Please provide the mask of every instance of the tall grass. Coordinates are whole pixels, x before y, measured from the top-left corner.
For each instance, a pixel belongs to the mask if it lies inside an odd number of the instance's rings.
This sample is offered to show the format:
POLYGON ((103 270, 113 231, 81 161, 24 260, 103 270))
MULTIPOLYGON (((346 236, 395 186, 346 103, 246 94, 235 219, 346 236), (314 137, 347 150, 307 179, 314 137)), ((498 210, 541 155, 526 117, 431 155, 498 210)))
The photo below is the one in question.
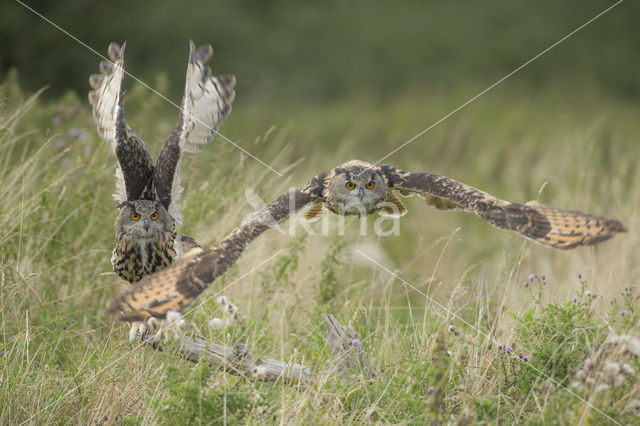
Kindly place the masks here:
MULTIPOLYGON (((228 275, 216 282, 187 314, 192 333, 229 346, 244 342, 258 355, 309 364, 316 374, 306 387, 254 382, 140 346, 127 349, 126 328, 103 314, 106 301, 128 286, 112 273, 109 260, 114 238, 115 203, 111 199, 115 161, 106 145, 97 138, 86 103, 71 93, 54 103, 38 103, 37 94, 26 98, 14 82, 6 82, 2 90, 7 102, 0 117, 0 312, 2 328, 0 355, 0 423, 208 423, 225 421, 315 423, 463 421, 555 423, 634 421, 633 401, 640 401, 639 386, 632 375, 615 387, 603 370, 606 361, 639 369, 638 360, 605 342, 613 333, 638 336, 638 236, 640 195, 638 106, 593 90, 568 94, 559 87, 539 91, 524 87, 487 96, 385 161, 406 169, 440 172, 513 201, 536 200, 562 208, 575 208, 621 219, 631 231, 597 247, 560 252, 540 247, 494 229, 471 215, 439 213, 410 198, 399 236, 387 237, 361 236, 357 219, 348 219, 345 236, 306 236, 300 227, 295 237, 273 231, 255 241, 228 275), (327 310, 356 329, 380 376, 342 382, 335 376, 320 314, 327 310), (233 282, 225 293, 240 309, 246 320, 230 328, 211 331, 206 324, 219 308, 210 296, 233 282), (595 361, 589 386, 573 385, 587 358, 595 361), (283 251, 257 271, 233 283, 278 250, 283 251), (393 272, 395 277, 360 254, 360 250, 393 272)), ((249 185, 266 202, 318 172, 352 158, 375 161, 454 107, 466 94, 463 89, 455 93, 432 93, 428 99, 405 93, 384 104, 359 99, 319 105, 282 105, 266 114, 263 107, 238 102, 222 132, 283 173, 282 179, 218 138, 199 155, 184 157, 183 230, 207 246, 223 236, 253 209, 242 195, 249 185)), ((127 94, 127 119, 157 155, 176 113, 136 87, 127 94)))

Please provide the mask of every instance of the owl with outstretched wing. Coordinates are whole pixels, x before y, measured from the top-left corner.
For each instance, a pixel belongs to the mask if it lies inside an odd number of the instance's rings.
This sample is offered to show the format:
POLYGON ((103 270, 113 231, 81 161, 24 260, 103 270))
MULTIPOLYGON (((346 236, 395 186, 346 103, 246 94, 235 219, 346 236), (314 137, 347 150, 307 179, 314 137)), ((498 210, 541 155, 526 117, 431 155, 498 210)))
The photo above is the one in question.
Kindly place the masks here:
POLYGON ((188 306, 218 277, 224 274, 235 262, 248 244, 264 232, 306 207, 305 218, 311 221, 319 216, 323 209, 342 215, 355 215, 364 216, 374 213, 399 218, 408 211, 395 192, 405 196, 418 195, 428 204, 439 209, 470 211, 496 227, 512 231, 541 244, 560 249, 571 249, 579 246, 596 244, 612 237, 617 233, 626 231, 622 223, 616 220, 574 211, 557 209, 535 203, 521 204, 510 203, 474 188, 446 177, 428 173, 405 172, 392 166, 376 166, 356 159, 314 177, 302 188, 285 194, 255 213, 212 248, 179 259, 169 267, 146 277, 109 303, 108 312, 119 315, 119 320, 141 320, 147 318, 164 318, 168 312, 179 312, 188 306))
MULTIPOLYGON (((117 161, 115 199, 118 203, 119 213, 115 222, 116 242, 111 259, 114 270, 121 278, 134 284, 144 277, 166 267, 182 255, 199 247, 193 238, 176 232, 176 228, 181 224, 178 202, 183 190, 180 181, 180 162, 183 151, 198 152, 213 138, 223 120, 229 115, 235 95, 235 78, 231 76, 214 77, 206 64, 212 55, 212 48, 208 44, 197 49, 191 41, 185 88, 177 124, 166 140, 155 163, 145 144, 125 122, 123 102, 124 84, 124 58, 125 44, 110 43, 108 50, 110 61, 103 61, 100 65, 100 73, 90 76, 90 84, 94 90, 88 94, 98 133, 109 145, 117 161)), ((136 328, 130 337, 135 338, 136 328)))

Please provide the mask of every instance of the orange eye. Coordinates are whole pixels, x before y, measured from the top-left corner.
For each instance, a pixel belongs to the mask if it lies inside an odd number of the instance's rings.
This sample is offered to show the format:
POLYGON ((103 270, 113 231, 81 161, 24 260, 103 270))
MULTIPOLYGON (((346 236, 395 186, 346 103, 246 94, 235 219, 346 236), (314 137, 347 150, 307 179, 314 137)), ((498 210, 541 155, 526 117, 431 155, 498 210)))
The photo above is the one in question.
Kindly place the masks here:
POLYGON ((372 181, 368 183, 367 182, 366 187, 368 189, 373 189, 375 186, 375 182, 372 181))
POLYGON ((159 215, 157 214, 159 213, 155 212, 154 213, 150 215, 150 218, 153 220, 157 220, 159 215))
POLYGON ((136 221, 140 219, 140 214, 136 213, 132 213, 130 216, 133 221, 136 221))
POLYGON ((345 186, 348 190, 352 190, 355 189, 356 185, 354 183, 350 182, 346 182, 345 186))

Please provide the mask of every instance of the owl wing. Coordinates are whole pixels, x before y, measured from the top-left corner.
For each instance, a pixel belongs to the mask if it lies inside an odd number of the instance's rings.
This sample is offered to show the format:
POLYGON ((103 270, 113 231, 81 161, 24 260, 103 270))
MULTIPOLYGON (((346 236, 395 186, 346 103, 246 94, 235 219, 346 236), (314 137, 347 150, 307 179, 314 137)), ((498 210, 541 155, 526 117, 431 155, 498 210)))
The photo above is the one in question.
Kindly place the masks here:
POLYGON ((326 172, 315 177, 303 188, 282 195, 266 206, 252 215, 225 238, 213 247, 205 251, 193 252, 177 260, 165 269, 145 277, 128 290, 109 302, 107 312, 113 314, 122 313, 117 319, 124 321, 139 321, 150 317, 165 318, 167 311, 179 312, 188 306, 217 278, 225 273, 237 260, 247 245, 261 234, 321 197, 326 172))
POLYGON ((89 100, 93 110, 93 117, 97 127, 98 135, 108 143, 118 162, 118 167, 116 171, 116 192, 113 197, 120 202, 151 198, 153 167, 153 161, 144 143, 126 123, 124 119, 123 96, 124 64, 124 52, 126 43, 121 47, 115 43, 110 43, 108 50, 108 55, 112 62, 104 61, 100 63, 101 74, 95 74, 90 77, 90 84, 94 90, 89 92, 89 100))
POLYGON ((205 64, 212 57, 212 49, 211 45, 202 46, 196 50, 194 42, 190 40, 190 54, 186 77, 185 89, 178 123, 166 141, 158 158, 154 175, 154 181, 158 198, 180 225, 179 208, 176 202, 181 196, 183 189, 180 183, 180 160, 183 151, 198 152, 212 139, 221 123, 230 114, 235 95, 234 89, 236 81, 234 76, 226 76, 216 77, 211 75, 211 68, 205 64))
POLYGON ((510 203, 467 185, 443 176, 427 173, 404 172, 392 166, 380 166, 390 187, 401 191, 418 193, 426 198, 427 202, 439 208, 469 210, 496 227, 514 231, 541 244, 561 249, 569 249, 584 245, 590 245, 609 239, 617 233, 627 231, 620 221, 573 211, 557 209, 535 203, 521 204, 510 203))

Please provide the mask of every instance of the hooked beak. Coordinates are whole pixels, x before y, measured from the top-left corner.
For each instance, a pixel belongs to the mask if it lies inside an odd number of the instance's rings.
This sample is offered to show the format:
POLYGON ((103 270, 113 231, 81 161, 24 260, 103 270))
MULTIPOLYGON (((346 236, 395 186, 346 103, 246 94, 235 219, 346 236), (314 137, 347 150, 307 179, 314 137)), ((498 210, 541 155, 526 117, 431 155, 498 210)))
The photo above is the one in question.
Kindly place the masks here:
POLYGON ((364 196, 364 190, 365 189, 361 188, 359 190, 359 196, 361 200, 361 202, 364 196))
POLYGON ((148 231, 150 223, 148 218, 147 218, 143 220, 145 231, 148 231))

